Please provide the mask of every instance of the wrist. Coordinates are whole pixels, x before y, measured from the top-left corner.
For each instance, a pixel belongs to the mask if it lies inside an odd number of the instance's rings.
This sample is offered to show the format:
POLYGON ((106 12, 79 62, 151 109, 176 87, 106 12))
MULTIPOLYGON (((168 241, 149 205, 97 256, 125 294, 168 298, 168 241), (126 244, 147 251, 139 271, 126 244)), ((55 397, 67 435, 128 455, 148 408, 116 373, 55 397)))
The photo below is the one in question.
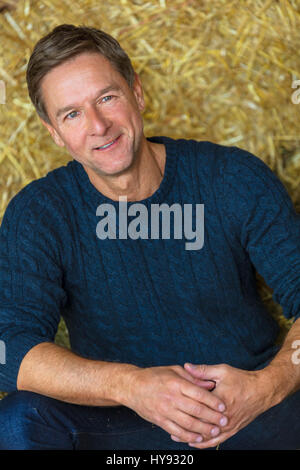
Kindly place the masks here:
POLYGON ((282 372, 282 368, 273 365, 269 365, 262 369, 256 372, 259 378, 260 385, 260 389, 262 391, 266 406, 266 410, 278 404, 290 393, 290 389, 288 381, 284 376, 282 372))
POLYGON ((140 368, 136 366, 130 364, 110 363, 109 368, 109 379, 110 385, 107 390, 109 397, 106 397, 113 400, 120 405, 129 406, 130 402, 130 398, 134 391, 133 378, 135 374, 140 368))

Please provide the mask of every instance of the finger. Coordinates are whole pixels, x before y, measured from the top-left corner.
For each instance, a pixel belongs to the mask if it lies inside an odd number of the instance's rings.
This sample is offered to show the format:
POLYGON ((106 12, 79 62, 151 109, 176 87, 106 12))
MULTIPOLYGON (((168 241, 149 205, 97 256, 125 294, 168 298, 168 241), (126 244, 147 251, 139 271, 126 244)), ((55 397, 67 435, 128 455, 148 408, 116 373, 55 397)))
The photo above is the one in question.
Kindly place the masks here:
POLYGON ((226 410, 225 404, 218 396, 201 387, 190 384, 187 382, 183 382, 181 385, 181 391, 184 395, 209 407, 214 410, 218 411, 222 413, 226 410))
POLYGON ((228 423, 228 418, 223 414, 214 410, 199 402, 191 399, 187 397, 177 400, 176 405, 177 409, 190 416, 194 418, 197 418, 196 422, 199 422, 199 420, 210 425, 210 427, 205 426, 205 429, 209 431, 205 433, 208 435, 215 426, 225 427, 228 423))
POLYGON ((194 447, 200 449, 204 449, 209 448, 216 447, 223 443, 224 442, 234 434, 233 432, 229 432, 227 433, 223 433, 219 435, 219 436, 206 441, 199 442, 193 441, 195 442, 189 442, 189 447, 194 447))
POLYGON ((214 390, 216 386, 216 382, 215 381, 207 380, 195 379, 194 377, 194 382, 195 384, 204 388, 210 391, 214 390))
POLYGON ((220 434, 220 428, 216 426, 205 423, 200 420, 181 412, 173 413, 172 422, 168 421, 168 427, 163 428, 172 435, 176 437, 178 441, 185 442, 199 442, 200 435, 204 439, 209 440, 216 436, 220 434), (192 436, 192 439, 189 437, 192 436))
POLYGON ((177 422, 170 420, 166 420, 161 426, 164 430, 170 434, 170 436, 174 441, 179 442, 187 442, 185 443, 192 442, 194 445, 203 441, 203 437, 200 433, 195 433, 180 426, 177 422))
POLYGON ((185 379, 194 384, 202 387, 207 389, 208 390, 212 391, 215 387, 216 385, 215 381, 205 380, 203 380, 193 376, 188 372, 182 368, 176 370, 176 373, 185 379))
MULTIPOLYGON (((174 435, 170 435, 171 439, 177 442, 188 442, 182 440, 176 436, 174 435)), ((200 435, 199 435, 196 440, 193 446, 195 447, 198 443, 203 442, 203 437, 200 435)))
POLYGON ((217 438, 206 441, 201 441, 200 443, 196 441, 197 442, 194 442, 188 443, 190 447, 193 447, 199 449, 203 449, 212 448, 216 447, 222 443, 224 441, 221 441, 217 438))
MULTIPOLYGON (((205 439, 210 439, 219 435, 221 431, 220 430, 220 422, 222 418, 218 418, 216 419, 212 411, 212 418, 210 419, 215 419, 217 423, 205 420, 201 418, 201 415, 205 415, 209 420, 210 413, 207 407, 200 405, 199 410, 199 417, 195 417, 180 410, 182 415, 177 415, 176 422, 183 428, 193 432, 201 435, 205 439)), ((222 417, 226 420, 228 418, 222 417)))
POLYGON ((187 371, 184 368, 175 366, 173 369, 178 375, 192 383, 202 386, 208 389, 216 387, 215 386, 215 382, 213 381, 204 380, 198 379, 199 378, 193 376, 187 371))

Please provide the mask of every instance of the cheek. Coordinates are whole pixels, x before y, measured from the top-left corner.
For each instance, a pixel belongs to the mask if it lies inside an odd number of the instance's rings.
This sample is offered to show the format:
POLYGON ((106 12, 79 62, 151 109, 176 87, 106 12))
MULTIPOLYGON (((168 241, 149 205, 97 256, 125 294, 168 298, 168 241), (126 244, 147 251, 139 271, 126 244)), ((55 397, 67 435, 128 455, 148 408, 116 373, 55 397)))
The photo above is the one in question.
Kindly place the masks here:
POLYGON ((129 116, 127 114, 127 123, 129 132, 136 138, 141 132, 143 129, 143 120, 141 115, 135 111, 136 112, 132 112, 129 116))
POLYGON ((82 150, 85 146, 85 136, 82 130, 73 128, 75 129, 73 130, 66 135, 66 145, 70 152, 75 152, 79 150, 82 150))

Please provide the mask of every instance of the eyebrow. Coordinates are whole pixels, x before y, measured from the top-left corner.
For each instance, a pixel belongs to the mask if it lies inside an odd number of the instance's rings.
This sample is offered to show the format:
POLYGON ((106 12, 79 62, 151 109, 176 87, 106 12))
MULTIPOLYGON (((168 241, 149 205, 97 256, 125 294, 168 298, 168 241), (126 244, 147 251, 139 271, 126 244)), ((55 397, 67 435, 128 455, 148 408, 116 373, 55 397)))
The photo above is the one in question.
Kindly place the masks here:
MULTIPOLYGON (((115 91, 120 91, 120 86, 116 85, 110 85, 99 91, 96 94, 95 99, 96 99, 102 95, 108 93, 106 92, 115 91)), ((73 108, 75 108, 79 106, 78 104, 74 103, 59 109, 56 113, 55 116, 57 120, 60 116, 73 108)))

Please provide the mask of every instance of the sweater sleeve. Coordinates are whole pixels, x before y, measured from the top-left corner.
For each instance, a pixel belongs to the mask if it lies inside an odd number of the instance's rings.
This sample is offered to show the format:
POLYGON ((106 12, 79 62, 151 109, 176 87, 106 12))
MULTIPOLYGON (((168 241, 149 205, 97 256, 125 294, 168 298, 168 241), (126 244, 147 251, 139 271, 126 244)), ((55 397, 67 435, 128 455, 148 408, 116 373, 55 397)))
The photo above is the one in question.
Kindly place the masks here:
POLYGON ((246 151, 233 147, 228 149, 223 170, 223 199, 224 209, 230 220, 230 229, 233 230, 242 246, 249 256, 252 264, 273 291, 273 298, 283 309, 283 313, 286 318, 295 320, 300 317, 300 216, 296 212, 290 196, 280 180, 261 159, 246 151))
POLYGON ((47 203, 46 193, 42 191, 34 191, 35 185, 30 184, 16 195, 10 202, 5 212, 0 230, 0 339, 5 356, 0 363, 0 391, 9 392, 16 390, 17 377, 21 361, 29 350, 36 345, 43 342, 54 342, 60 318, 60 310, 66 301, 66 294, 62 286, 62 271, 56 233, 55 229, 59 224, 55 224, 55 209, 47 203))

